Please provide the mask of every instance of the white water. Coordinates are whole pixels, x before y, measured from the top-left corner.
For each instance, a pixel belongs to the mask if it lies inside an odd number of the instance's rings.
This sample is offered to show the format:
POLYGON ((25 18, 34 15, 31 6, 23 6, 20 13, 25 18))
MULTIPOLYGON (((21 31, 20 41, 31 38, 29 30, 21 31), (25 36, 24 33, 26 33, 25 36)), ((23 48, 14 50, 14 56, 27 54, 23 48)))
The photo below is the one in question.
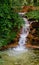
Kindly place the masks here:
POLYGON ((11 55, 15 54, 19 54, 20 53, 25 52, 25 49, 27 51, 26 47, 23 45, 26 44, 27 40, 27 37, 29 33, 29 25, 30 25, 28 20, 25 18, 23 18, 25 22, 24 27, 23 25, 22 31, 20 35, 19 42, 18 41, 19 46, 16 46, 18 47, 11 49, 10 47, 9 52, 9 56, 11 53, 11 55), (14 51, 14 52, 13 53, 13 51, 14 51))
POLYGON ((16 51, 21 51, 25 50, 24 44, 26 43, 28 34, 29 34, 29 23, 26 18, 23 18, 25 22, 25 23, 22 29, 22 33, 21 31, 19 42, 17 43, 20 45, 13 49, 16 51))

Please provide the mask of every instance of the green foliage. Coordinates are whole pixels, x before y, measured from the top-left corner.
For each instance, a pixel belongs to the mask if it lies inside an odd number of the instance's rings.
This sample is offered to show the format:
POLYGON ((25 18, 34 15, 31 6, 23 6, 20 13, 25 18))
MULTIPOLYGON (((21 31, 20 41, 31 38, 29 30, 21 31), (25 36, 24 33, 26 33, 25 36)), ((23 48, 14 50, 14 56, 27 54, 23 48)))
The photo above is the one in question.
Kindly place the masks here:
POLYGON ((17 14, 19 13, 15 13, 11 6, 10 0, 0 0, 0 47, 3 46, 4 46, 11 42, 11 40, 14 40, 15 36, 16 38, 17 33, 20 29, 22 25, 24 22, 22 18, 21 19, 20 15, 17 14))
POLYGON ((37 10, 33 10, 35 11, 31 11, 25 14, 25 17, 26 15, 28 19, 34 19, 39 20, 39 11, 37 10))
POLYGON ((35 6, 39 6, 39 0, 33 0, 33 5, 35 6))

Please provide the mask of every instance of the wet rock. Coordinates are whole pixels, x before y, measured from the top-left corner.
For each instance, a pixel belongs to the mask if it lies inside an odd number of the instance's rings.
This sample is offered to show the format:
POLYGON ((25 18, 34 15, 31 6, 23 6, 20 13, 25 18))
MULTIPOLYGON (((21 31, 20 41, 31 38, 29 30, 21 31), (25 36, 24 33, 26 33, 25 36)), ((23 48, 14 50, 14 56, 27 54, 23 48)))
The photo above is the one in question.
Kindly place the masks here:
POLYGON ((34 29, 33 28, 31 24, 30 25, 30 31, 34 29))
POLYGON ((34 21, 36 20, 32 18, 27 20, 29 21, 32 22, 30 21, 34 21))
POLYGON ((39 22, 32 22, 30 25, 30 32, 27 38, 28 38, 28 42, 27 43, 30 48, 31 44, 34 49, 34 47, 37 48, 35 47, 39 48, 36 46, 39 46, 39 35, 36 33, 39 33, 38 29, 36 28, 39 28, 39 22))
POLYGON ((35 34, 36 33, 36 29, 33 29, 31 32, 31 34, 35 34))
POLYGON ((39 40, 39 37, 36 37, 33 39, 38 40, 39 40))
POLYGON ((31 34, 29 34, 27 38, 32 39, 35 37, 31 34))
POLYGON ((33 28, 39 28, 39 22, 32 22, 31 25, 33 28))

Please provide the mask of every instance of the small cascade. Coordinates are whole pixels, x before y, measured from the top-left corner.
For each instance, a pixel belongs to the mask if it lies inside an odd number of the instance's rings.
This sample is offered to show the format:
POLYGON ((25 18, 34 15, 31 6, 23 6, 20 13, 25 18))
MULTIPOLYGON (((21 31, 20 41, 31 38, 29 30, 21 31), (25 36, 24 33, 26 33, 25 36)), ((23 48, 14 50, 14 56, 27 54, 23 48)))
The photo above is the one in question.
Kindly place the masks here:
MULTIPOLYGON (((20 36, 18 43, 19 45, 15 48, 10 49, 12 48, 10 48, 8 52, 8 53, 10 56, 14 54, 14 55, 17 54, 27 51, 29 49, 25 49, 27 48, 23 45, 26 44, 27 40, 27 37, 29 33, 29 25, 30 25, 28 20, 27 19, 23 17, 25 23, 22 28, 22 30, 20 36)), ((23 14, 22 13, 22 15, 23 15, 23 14)))
POLYGON ((29 23, 27 19, 25 18, 23 18, 25 22, 24 27, 23 25, 22 31, 20 35, 19 41, 18 44, 20 45, 13 49, 16 51, 21 51, 25 50, 25 48, 24 44, 26 43, 28 34, 29 34, 29 23))

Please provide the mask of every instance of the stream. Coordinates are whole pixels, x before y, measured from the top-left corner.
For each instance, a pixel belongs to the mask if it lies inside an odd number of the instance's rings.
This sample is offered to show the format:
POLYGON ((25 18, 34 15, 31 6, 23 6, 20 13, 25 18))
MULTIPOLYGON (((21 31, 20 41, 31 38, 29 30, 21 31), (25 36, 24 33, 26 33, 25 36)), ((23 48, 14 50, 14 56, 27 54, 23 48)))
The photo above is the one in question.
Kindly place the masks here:
MULTIPOLYGON (((22 28, 22 33, 21 31, 20 37, 18 43, 19 45, 15 48, 10 48, 6 50, 2 51, 0 51, 0 65, 39 65, 39 50, 35 49, 36 50, 31 49, 27 49, 24 45, 27 41, 27 37, 29 33, 29 29, 30 31, 29 27, 30 23, 29 22, 26 18, 23 18, 25 22, 24 26, 22 28)), ((22 14, 21 13, 21 15, 22 15, 22 14)))

